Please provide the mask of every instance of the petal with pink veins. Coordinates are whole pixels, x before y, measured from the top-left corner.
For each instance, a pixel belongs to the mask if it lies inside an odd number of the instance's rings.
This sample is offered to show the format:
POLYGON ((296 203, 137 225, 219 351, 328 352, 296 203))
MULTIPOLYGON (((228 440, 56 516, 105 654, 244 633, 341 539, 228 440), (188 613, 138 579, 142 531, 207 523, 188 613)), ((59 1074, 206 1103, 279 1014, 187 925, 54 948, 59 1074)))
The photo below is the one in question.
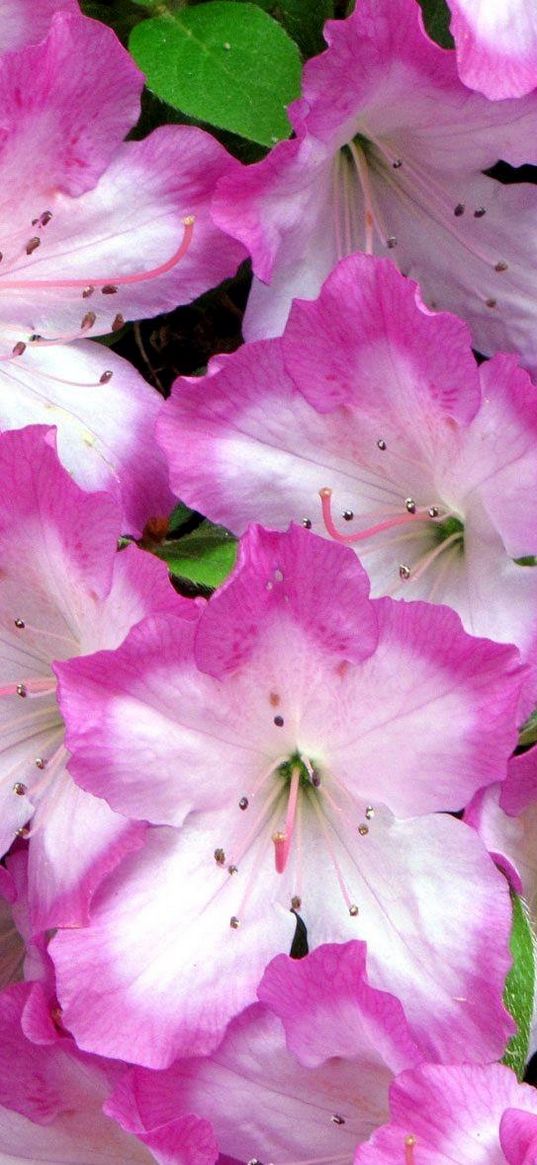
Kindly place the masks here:
POLYGON ((131 365, 112 351, 94 343, 80 341, 67 345, 27 348, 23 355, 0 367, 0 381, 4 383, 0 416, 0 430, 18 428, 31 424, 56 425, 58 430, 58 452, 63 463, 80 486, 87 490, 105 490, 116 497, 122 512, 122 532, 139 535, 149 518, 170 512, 174 501, 168 485, 166 464, 156 444, 152 430, 161 402, 159 394, 148 385, 131 365))
MULTIPOLYGON (((42 218, 49 210, 49 197, 78 196, 95 185, 127 133, 138 119, 143 76, 110 28, 99 22, 85 18, 67 4, 53 16, 48 35, 42 43, 4 54, 0 60, 0 103, 2 110, 2 131, 0 135, 0 171, 2 178, 0 201, 0 216, 3 220, 2 250, 9 254, 13 244, 24 254, 26 243, 47 228, 42 218)), ((16 4, 19 18, 30 5, 25 2, 16 4)), ((40 0, 31 8, 40 10, 43 6, 40 0)))
POLYGON ((112 813, 108 806, 74 786, 66 771, 67 753, 63 743, 64 729, 56 698, 55 662, 70 655, 120 643, 131 627, 151 611, 172 611, 196 618, 198 608, 177 596, 169 584, 165 565, 132 546, 117 554, 118 514, 111 495, 83 493, 57 459, 53 430, 29 428, 0 435, 0 556, 2 564, 0 579, 1 678, 0 699, 1 815, 0 842, 5 853, 17 833, 30 841, 29 870, 30 912, 34 929, 85 923, 89 900, 101 877, 127 853, 141 843, 144 827, 112 813), (65 862, 65 846, 70 845, 70 862, 65 862))
POLYGON ((499 1064, 478 1065, 461 1064, 449 1066, 425 1065, 404 1073, 395 1081, 390 1090, 391 1122, 373 1134, 368 1143, 358 1147, 353 1165, 392 1165, 397 1162, 413 1165, 490 1165, 506 1160, 512 1165, 529 1165, 534 1158, 524 1152, 535 1144, 537 1104, 534 1088, 518 1082, 513 1072, 499 1064))
POLYGON ((455 41, 459 73, 464 84, 494 100, 525 96, 537 87, 537 14, 532 0, 447 0, 451 11, 451 31, 455 41))

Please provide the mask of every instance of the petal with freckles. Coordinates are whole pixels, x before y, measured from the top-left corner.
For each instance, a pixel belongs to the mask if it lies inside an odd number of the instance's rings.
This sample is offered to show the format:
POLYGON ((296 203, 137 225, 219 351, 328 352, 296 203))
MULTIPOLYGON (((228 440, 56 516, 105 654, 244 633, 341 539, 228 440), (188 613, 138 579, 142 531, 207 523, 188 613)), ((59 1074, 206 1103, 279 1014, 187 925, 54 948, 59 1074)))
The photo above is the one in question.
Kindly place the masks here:
MULTIPOLYGON (((16 211, 26 226, 24 244, 41 229, 30 221, 50 209, 48 202, 52 191, 63 191, 75 197, 92 187, 105 169, 125 135, 137 120, 143 77, 113 32, 102 23, 84 18, 67 6, 53 16, 49 34, 43 43, 3 55, 0 61, 0 106, 2 110, 2 131, 0 135, 0 171, 2 175, 0 210, 5 222, 12 222, 16 211)), ((29 5, 17 4, 20 16, 29 5)), ((19 238, 19 246, 23 252, 23 239, 19 238)))
POLYGON ((161 1069, 179 1055, 192 1055, 213 1050, 230 1018, 253 1000, 265 965, 280 949, 290 949, 295 927, 295 916, 263 895, 263 884, 256 877, 257 849, 241 858, 239 875, 232 876, 214 861, 213 853, 224 841, 229 818, 222 812, 209 821, 206 815, 198 815, 180 832, 164 828, 150 831, 144 850, 123 863, 94 900, 90 927, 59 932, 51 945, 64 1021, 82 1048, 98 1047, 103 1053, 161 1069), (230 925, 232 917, 238 919, 239 926, 230 925))
POLYGON ((196 127, 162 125, 144 140, 121 144, 97 185, 76 199, 59 192, 48 201, 52 217, 42 232, 40 247, 21 255, 5 249, 0 280, 0 321, 6 354, 10 356, 15 340, 35 344, 75 339, 90 333, 97 335, 116 330, 124 320, 154 315, 191 300, 233 273, 244 255, 243 249, 215 226, 210 211, 210 202, 217 180, 238 165, 217 141, 196 127), (183 220, 194 215, 194 224, 186 228, 183 220))

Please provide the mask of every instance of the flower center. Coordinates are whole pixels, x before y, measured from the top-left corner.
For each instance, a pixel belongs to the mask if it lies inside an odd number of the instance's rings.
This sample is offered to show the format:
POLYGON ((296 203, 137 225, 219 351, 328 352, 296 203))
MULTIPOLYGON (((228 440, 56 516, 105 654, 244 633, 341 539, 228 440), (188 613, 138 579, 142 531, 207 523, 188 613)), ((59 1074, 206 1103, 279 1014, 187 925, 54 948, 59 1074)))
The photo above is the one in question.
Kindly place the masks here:
MULTIPOLYGON (((416 581, 422 577, 432 564, 443 556, 444 565, 447 560, 445 551, 455 551, 458 558, 464 551, 464 525, 461 519, 440 502, 420 507, 411 496, 404 499, 399 513, 391 514, 379 521, 356 532, 344 533, 337 528, 332 515, 332 490, 324 486, 319 492, 321 500, 323 521, 327 532, 334 540, 349 545, 370 541, 393 530, 398 532, 389 542, 390 548, 401 553, 397 569, 400 582, 405 583, 416 581), (411 563, 406 560, 406 547, 409 537, 416 545, 416 536, 425 551, 411 563)), ((348 522, 354 520, 354 511, 345 509, 342 516, 348 522)), ((383 545, 389 545, 384 538, 383 545)))

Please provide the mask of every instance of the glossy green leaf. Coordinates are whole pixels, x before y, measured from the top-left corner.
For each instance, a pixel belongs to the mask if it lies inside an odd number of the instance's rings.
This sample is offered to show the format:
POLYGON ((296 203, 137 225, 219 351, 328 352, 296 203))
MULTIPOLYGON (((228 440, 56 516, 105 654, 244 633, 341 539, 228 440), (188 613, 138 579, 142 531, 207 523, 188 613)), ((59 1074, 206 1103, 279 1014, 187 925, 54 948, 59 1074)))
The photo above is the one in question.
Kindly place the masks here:
POLYGON ((300 92, 301 62, 298 47, 281 26, 256 4, 227 0, 209 0, 203 4, 140 22, 132 31, 129 46, 136 61, 146 75, 148 87, 160 98, 187 115, 266 146, 289 136, 290 127, 285 108, 300 92))
POLYGON ((175 576, 206 587, 215 588, 223 582, 233 568, 236 558, 237 540, 224 528, 203 521, 201 526, 191 533, 177 539, 164 542, 156 551, 159 557, 165 560, 171 573, 175 576))
POLYGON ((503 1062, 515 1071, 520 1080, 523 1076, 525 1066, 528 1056, 530 1033, 535 994, 535 961, 534 942, 526 905, 520 897, 512 892, 513 918, 510 944, 513 964, 506 980, 504 996, 504 1003, 517 1023, 517 1031, 508 1044, 503 1062))

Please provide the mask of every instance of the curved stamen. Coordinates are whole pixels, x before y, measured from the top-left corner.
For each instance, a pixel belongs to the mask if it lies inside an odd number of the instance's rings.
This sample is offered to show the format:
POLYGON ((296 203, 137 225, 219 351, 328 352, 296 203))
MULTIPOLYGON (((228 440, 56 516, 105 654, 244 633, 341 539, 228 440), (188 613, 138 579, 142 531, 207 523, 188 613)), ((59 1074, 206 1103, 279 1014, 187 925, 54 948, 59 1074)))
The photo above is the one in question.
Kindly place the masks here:
POLYGON ((4 289, 22 289, 31 288, 35 289, 46 288, 65 289, 69 288, 87 290, 91 286, 110 289, 141 282, 155 278, 166 273, 179 263, 186 253, 192 240, 195 220, 191 214, 183 219, 183 236, 180 246, 169 259, 149 271, 130 275, 89 277, 82 278, 17 280, 0 279, 0 291, 4 289))
POLYGON ((327 531, 334 540, 346 544, 352 544, 369 538, 382 531, 391 529, 397 526, 408 525, 417 521, 433 521, 427 510, 401 514, 372 526, 365 530, 348 535, 343 534, 339 532, 333 521, 331 510, 332 489, 324 487, 318 492, 321 499, 323 520, 327 531))

